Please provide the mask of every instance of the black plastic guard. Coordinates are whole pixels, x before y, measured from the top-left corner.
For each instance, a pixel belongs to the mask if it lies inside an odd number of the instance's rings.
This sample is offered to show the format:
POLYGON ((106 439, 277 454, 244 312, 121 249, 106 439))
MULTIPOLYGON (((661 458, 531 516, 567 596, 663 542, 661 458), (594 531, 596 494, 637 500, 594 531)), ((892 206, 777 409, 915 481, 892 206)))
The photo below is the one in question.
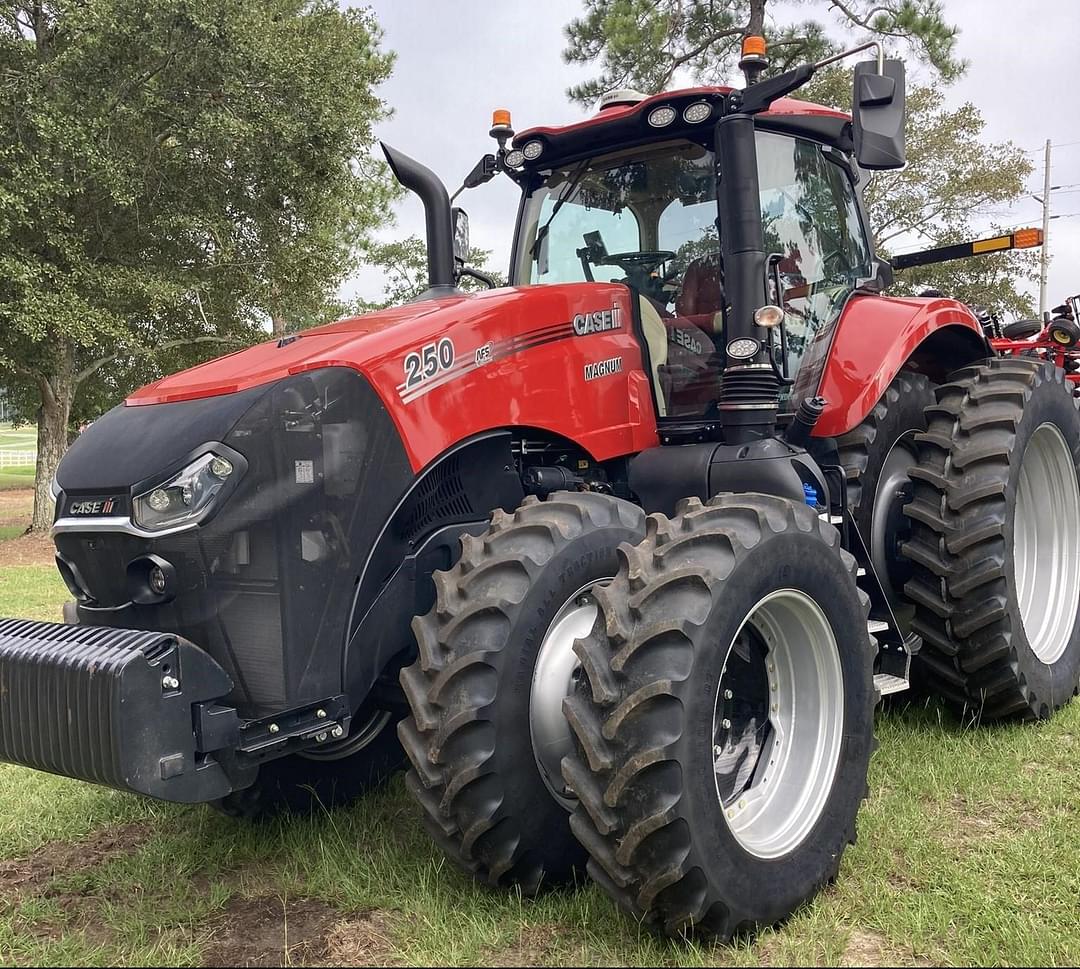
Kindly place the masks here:
POLYGON ((192 803, 221 798, 234 788, 212 750, 199 750, 201 746, 235 747, 240 728, 234 711, 218 708, 214 711, 236 721, 236 729, 203 731, 204 704, 227 695, 234 687, 228 675, 209 655, 187 640, 166 633, 0 619, 0 760, 175 802, 192 803))

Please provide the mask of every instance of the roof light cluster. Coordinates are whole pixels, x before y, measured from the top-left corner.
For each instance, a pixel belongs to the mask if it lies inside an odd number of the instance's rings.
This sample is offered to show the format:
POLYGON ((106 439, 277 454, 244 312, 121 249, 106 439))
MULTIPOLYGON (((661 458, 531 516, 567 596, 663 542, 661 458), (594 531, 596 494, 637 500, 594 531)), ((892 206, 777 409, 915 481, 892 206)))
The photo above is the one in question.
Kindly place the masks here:
MULTIPOLYGON (((689 124, 700 124, 707 120, 713 113, 713 106, 708 101, 698 101, 692 103, 683 110, 682 115, 683 120, 689 124)), ((655 128, 664 128, 674 123, 679 116, 676 108, 670 105, 662 105, 651 110, 647 117, 648 124, 655 128)))

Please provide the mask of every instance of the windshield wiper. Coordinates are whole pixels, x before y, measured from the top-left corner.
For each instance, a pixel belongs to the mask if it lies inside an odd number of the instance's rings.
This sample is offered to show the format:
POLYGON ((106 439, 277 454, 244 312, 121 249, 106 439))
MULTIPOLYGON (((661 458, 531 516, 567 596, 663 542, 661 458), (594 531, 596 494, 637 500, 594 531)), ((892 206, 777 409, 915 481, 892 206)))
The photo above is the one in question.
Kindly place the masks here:
POLYGON ((584 160, 571 177, 566 189, 556 200, 548 219, 539 229, 529 254, 535 259, 542 243, 547 234, 551 223, 563 205, 574 195, 592 160, 589 158, 584 160))

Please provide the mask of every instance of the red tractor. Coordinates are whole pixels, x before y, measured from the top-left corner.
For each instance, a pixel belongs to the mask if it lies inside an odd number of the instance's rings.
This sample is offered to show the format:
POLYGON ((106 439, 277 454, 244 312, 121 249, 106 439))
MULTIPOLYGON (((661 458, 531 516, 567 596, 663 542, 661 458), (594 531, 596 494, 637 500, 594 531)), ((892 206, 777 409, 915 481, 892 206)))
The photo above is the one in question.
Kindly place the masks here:
POLYGON ((66 625, 0 620, 0 759, 174 801, 210 803, 241 817, 350 800, 408 760, 408 783, 434 836, 452 860, 491 886, 531 893, 587 870, 625 908, 661 932, 720 937, 780 921, 836 876, 866 790, 876 702, 907 687, 911 666, 961 714, 981 720, 1048 717, 1075 694, 1080 676, 1080 416, 1061 370, 1043 359, 996 357, 973 313, 953 299, 886 299, 892 268, 874 256, 858 189, 865 170, 903 165, 903 65, 880 59, 856 66, 853 116, 787 98, 820 64, 757 81, 762 56, 748 52, 746 88, 703 87, 646 97, 621 91, 585 122, 514 133, 498 118, 499 153, 484 157, 465 183, 510 176, 522 189, 508 287, 470 294, 458 290, 465 225, 432 172, 388 147, 390 167, 426 204, 430 289, 416 302, 268 342, 146 386, 88 428, 57 473, 56 562, 74 598, 66 625))

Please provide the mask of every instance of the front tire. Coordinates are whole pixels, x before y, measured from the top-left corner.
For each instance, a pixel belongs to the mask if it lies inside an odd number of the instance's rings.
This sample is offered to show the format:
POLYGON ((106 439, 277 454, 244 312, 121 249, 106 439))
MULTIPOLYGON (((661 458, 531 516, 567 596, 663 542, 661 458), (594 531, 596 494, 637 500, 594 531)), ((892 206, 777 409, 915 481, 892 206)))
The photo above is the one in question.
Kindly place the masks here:
POLYGON ((905 512, 913 521, 912 537, 903 550, 915 567, 905 591, 916 604, 915 629, 925 640, 918 660, 931 686, 963 713, 982 720, 1010 717, 1046 719, 1077 693, 1080 671, 1080 414, 1064 375, 1052 364, 1010 356, 960 370, 937 391, 938 403, 927 411, 928 431, 920 437, 920 464, 912 473, 915 497, 905 512))
POLYGON ((839 534, 804 505, 769 496, 741 494, 681 502, 674 520, 651 515, 645 542, 620 548, 620 568, 613 582, 595 592, 601 613, 590 635, 576 646, 587 676, 563 705, 578 743, 564 762, 564 777, 580 799, 571 827, 590 853, 589 872, 621 906, 656 930, 721 938, 783 920, 837 874, 842 853, 855 838, 855 818, 866 791, 875 699, 866 597, 856 588, 856 561, 839 547, 839 534))
POLYGON ((349 736, 338 743, 328 745, 324 751, 312 751, 310 755, 298 753, 267 762, 260 766, 255 781, 250 787, 234 792, 210 805, 227 816, 242 820, 259 821, 282 814, 305 814, 320 810, 347 805, 383 783, 404 765, 405 758, 395 730, 400 715, 372 707, 364 707, 353 717, 349 736))
POLYGON ((590 597, 591 588, 615 575, 619 543, 637 543, 644 534, 644 512, 633 504, 603 494, 560 492, 543 502, 529 496, 511 516, 498 509, 486 533, 462 538, 462 558, 448 571, 435 574, 437 601, 430 613, 412 621, 420 656, 400 677, 413 714, 400 725, 400 738, 412 764, 405 783, 424 811, 426 826, 450 860, 492 887, 518 886, 526 895, 571 878, 584 863, 584 854, 570 832, 568 816, 574 802, 563 786, 558 765, 572 742, 560 709, 577 665, 571 646, 592 626, 597 608, 590 597))

